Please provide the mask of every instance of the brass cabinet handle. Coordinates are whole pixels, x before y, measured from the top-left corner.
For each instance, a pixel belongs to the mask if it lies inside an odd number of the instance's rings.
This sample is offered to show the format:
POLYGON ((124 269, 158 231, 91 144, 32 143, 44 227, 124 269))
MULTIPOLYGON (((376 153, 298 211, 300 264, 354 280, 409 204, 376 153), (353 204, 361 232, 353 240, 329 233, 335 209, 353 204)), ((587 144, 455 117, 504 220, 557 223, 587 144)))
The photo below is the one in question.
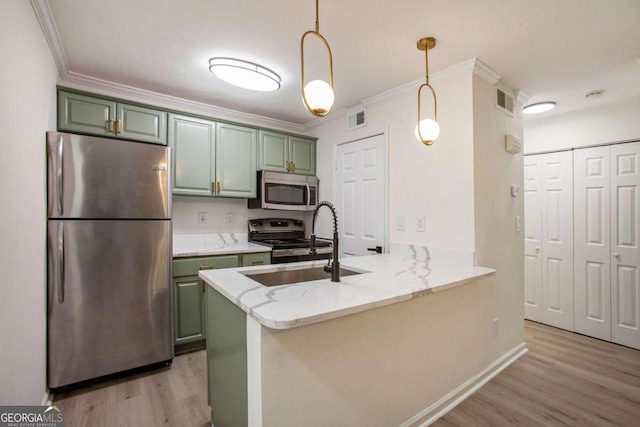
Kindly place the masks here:
POLYGON ((290 161, 287 160, 286 163, 286 168, 287 172, 290 172, 290 161))
POLYGON ((205 284, 204 280, 201 280, 202 289, 202 293, 205 293, 205 284))
POLYGON ((108 132, 113 133, 114 133, 114 123, 115 123, 113 119, 109 119, 107 122, 108 132))
POLYGON ((212 181, 211 184, 211 193, 214 194, 215 194, 215 182, 212 181))
POLYGON ((291 165, 291 172, 295 172, 295 164, 292 160, 291 165))
POLYGON ((209 264, 211 265, 200 265, 200 270, 204 270, 213 269, 213 264, 209 264))
POLYGON ((221 191, 221 181, 218 181, 217 184, 218 189, 218 193, 222 192, 221 191))
POLYGON ((118 120, 117 121, 117 133, 122 133, 122 120, 120 119, 118 120))
POLYGON ((253 261, 252 264, 255 265, 263 265, 264 263, 264 261, 262 260, 256 260, 258 261, 253 261))

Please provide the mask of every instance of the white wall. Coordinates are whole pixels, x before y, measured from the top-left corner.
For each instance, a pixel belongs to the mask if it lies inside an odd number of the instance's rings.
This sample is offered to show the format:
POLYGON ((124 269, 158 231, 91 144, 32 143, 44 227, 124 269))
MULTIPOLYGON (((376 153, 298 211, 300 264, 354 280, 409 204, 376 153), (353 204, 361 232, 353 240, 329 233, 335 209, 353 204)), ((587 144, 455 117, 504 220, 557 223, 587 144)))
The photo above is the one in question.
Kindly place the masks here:
POLYGON ((3 133, 0 142, 2 149, 0 160, 0 199, 3 205, 0 214, 0 314, 0 405, 41 405, 45 392, 45 334, 46 328, 45 275, 46 254, 45 233, 46 220, 45 199, 45 130, 55 130, 55 86, 58 74, 50 52, 38 22, 28 1, 0 1, 0 51, 3 55, 0 70, 0 115, 3 133))
POLYGON ((173 196, 173 228, 174 234, 201 233, 247 233, 248 220, 255 218, 278 217, 284 218, 307 219, 302 212, 255 209, 247 209, 247 199, 234 199, 181 196, 173 196), (199 212, 207 212, 207 224, 202 226, 197 225, 197 216, 199 212), (233 225, 226 224, 226 213, 232 213, 234 217, 233 225))
POLYGON ((474 165, 475 233, 475 264, 496 269, 496 275, 493 282, 493 316, 498 319, 499 334, 495 339, 495 357, 524 341, 524 236, 524 214, 523 159, 522 154, 514 155, 506 152, 504 143, 506 132, 522 137, 522 125, 521 110, 517 108, 513 119, 495 107, 495 87, 474 75, 473 84, 474 165), (512 198, 510 190, 512 185, 517 185, 520 189, 520 195, 512 198), (515 216, 520 218, 521 224, 520 233, 515 230, 515 216))
POLYGON ((640 140, 640 97, 565 114, 525 122, 523 143, 525 154, 565 149, 632 140, 640 140))
MULTIPOLYGON (((472 67, 464 66, 434 75, 429 79, 438 97, 438 119, 441 129, 441 135, 432 147, 426 147, 415 138, 414 131, 417 115, 416 96, 419 84, 402 89, 367 106, 367 127, 347 132, 344 114, 321 124, 312 131, 319 138, 317 153, 318 175, 321 182, 320 199, 333 200, 333 190, 332 184, 335 145, 388 131, 389 157, 389 202, 390 242, 414 244, 466 251, 474 251, 474 235, 472 121, 472 87, 471 83, 472 67), (426 232, 416 232, 415 218, 418 214, 426 216, 426 232), (406 231, 397 231, 394 226, 397 215, 406 216, 406 231)), ((319 234, 330 235, 328 216, 323 216, 319 234)), ((432 114, 431 99, 425 96, 423 106, 425 116, 432 114)))

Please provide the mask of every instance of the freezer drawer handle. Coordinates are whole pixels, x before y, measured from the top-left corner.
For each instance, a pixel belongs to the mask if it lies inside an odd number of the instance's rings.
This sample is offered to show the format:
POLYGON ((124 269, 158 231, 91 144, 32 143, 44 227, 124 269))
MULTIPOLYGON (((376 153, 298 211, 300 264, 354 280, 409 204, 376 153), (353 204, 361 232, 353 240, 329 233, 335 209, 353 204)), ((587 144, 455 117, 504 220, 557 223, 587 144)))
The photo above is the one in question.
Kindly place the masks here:
POLYGON ((65 270, 64 247, 64 226, 61 221, 58 225, 58 251, 59 255, 58 270, 58 300, 61 305, 64 301, 64 284, 65 270))
POLYGON ((255 265, 262 265, 264 264, 264 260, 255 260, 257 261, 253 261, 252 264, 255 265))
POLYGON ((62 135, 59 135, 57 143, 58 145, 58 156, 57 175, 58 197, 58 206, 57 208, 59 217, 63 215, 63 200, 64 202, 63 193, 63 178, 64 172, 63 170, 64 140, 62 135))
POLYGON ((210 265, 200 265, 200 270, 204 270, 213 269, 213 265, 212 264, 210 265))

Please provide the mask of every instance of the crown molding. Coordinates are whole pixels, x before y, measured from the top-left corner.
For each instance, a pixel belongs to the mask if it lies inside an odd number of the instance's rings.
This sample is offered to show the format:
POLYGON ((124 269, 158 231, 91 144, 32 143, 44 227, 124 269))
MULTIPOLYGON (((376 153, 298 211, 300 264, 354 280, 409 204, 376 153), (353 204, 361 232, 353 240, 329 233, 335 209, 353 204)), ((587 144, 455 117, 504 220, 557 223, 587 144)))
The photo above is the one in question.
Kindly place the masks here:
MULTIPOLYGON (((368 107, 405 92, 414 90, 424 82, 424 78, 420 78, 392 89, 383 92, 377 95, 362 100, 362 104, 368 107)), ((463 62, 430 75, 430 80, 436 82, 462 72, 471 72, 475 64, 475 58, 463 62)))
POLYGON ((31 5, 37 18, 49 47, 60 76, 66 75, 69 71, 68 65, 64 49, 57 30, 49 4, 48 0, 30 0, 31 5))
POLYGON ((226 120, 259 126, 293 132, 305 132, 305 125, 239 111, 227 108, 181 98, 130 86, 101 79, 69 71, 66 76, 60 78, 63 85, 78 89, 91 90, 105 95, 118 96, 163 107, 173 108, 196 114, 210 115, 221 120, 226 120))
POLYGON ((192 112, 197 114, 210 115, 219 119, 251 124, 257 126, 282 130, 292 132, 304 132, 307 125, 295 123, 239 111, 172 96, 113 82, 70 71, 64 50, 49 4, 48 0, 30 0, 35 14, 42 29, 57 67, 59 75, 59 83, 72 88, 97 91, 104 95, 128 98, 138 101, 192 112))
POLYGON ((473 61, 473 74, 476 75, 491 84, 494 85, 500 80, 502 76, 497 73, 488 66, 475 57, 470 61, 473 61))
POLYGON ((521 105, 525 105, 530 99, 530 96, 519 90, 514 90, 514 93, 516 98, 516 102, 521 105))

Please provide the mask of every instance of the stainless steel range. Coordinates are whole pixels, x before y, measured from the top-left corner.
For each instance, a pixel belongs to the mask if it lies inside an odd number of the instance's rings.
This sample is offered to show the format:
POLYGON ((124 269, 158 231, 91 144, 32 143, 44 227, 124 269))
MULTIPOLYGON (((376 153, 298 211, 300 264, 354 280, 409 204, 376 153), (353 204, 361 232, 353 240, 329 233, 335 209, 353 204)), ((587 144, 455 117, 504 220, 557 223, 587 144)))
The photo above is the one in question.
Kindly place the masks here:
POLYGON ((332 247, 331 242, 317 238, 316 243, 316 254, 310 254, 310 250, 311 244, 309 239, 305 238, 305 228, 303 220, 283 218, 264 218, 260 219, 252 219, 248 221, 249 239, 250 242, 267 246, 272 248, 272 264, 325 259, 330 259, 332 254, 332 247))

